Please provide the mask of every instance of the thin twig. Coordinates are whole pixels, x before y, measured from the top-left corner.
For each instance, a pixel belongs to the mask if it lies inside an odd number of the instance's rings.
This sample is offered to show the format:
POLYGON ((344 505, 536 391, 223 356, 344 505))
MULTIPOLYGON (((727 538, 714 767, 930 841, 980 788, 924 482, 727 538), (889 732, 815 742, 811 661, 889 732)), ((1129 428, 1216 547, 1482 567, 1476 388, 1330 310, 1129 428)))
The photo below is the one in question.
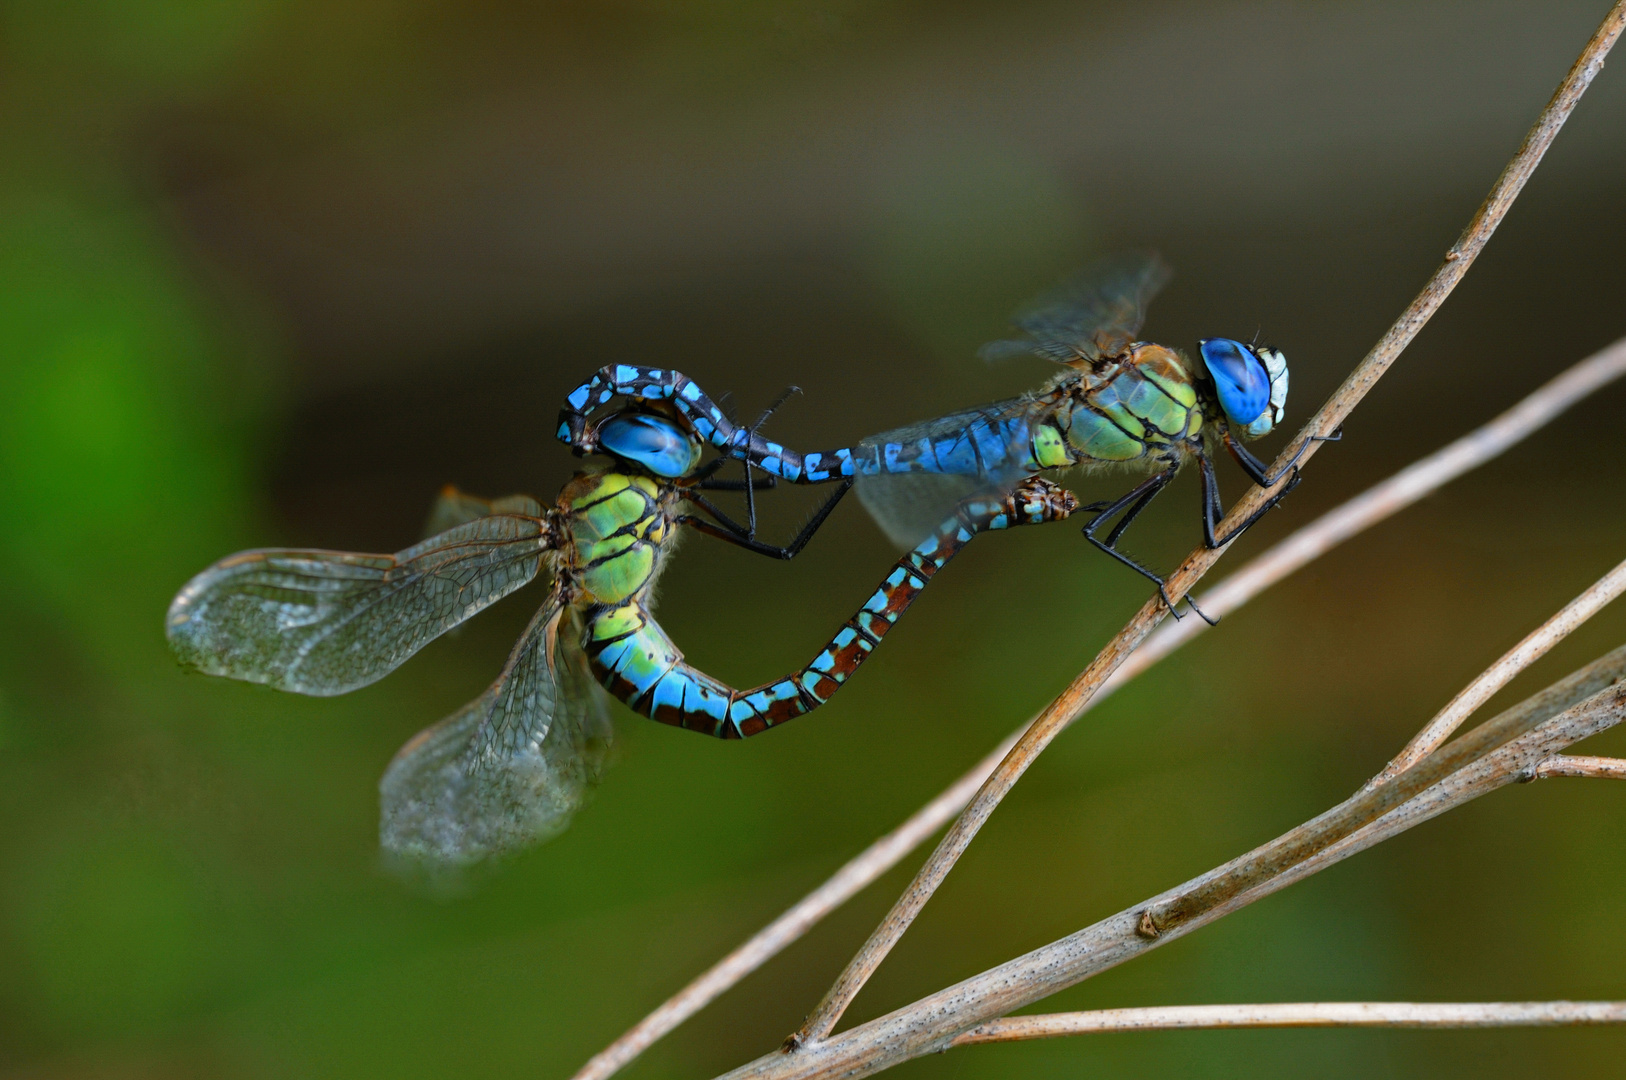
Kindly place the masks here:
POLYGON ((1473 1003, 1335 1002, 1147 1007, 1010 1017, 981 1024, 952 1040, 951 1047, 1124 1031, 1283 1027, 1481 1028, 1524 1026, 1557 1026, 1626 1023, 1626 1001, 1541 1001, 1473 1003))
MULTIPOLYGON (((1233 869, 1206 882, 1200 892, 1182 896, 1146 913, 1146 932, 1152 937, 1254 887, 1265 878, 1276 876, 1283 867, 1302 862, 1440 780, 1527 730, 1529 719, 1503 714, 1442 749, 1437 739, 1428 753, 1400 771, 1391 771, 1393 762, 1342 807, 1343 825, 1333 826, 1324 816, 1241 859, 1233 869)), ((1470 684, 1469 691, 1495 680, 1502 686, 1580 624, 1573 613, 1589 604, 1592 612, 1626 586, 1625 560, 1470 684), (1533 640, 1543 647, 1524 647, 1533 640)), ((1433 720, 1408 747, 1440 726, 1433 720)), ((1469 696, 1467 689, 1454 700, 1469 696)))
POLYGON ((1626 759, 1595 756, 1554 755, 1537 764, 1531 778, 1536 779, 1552 777, 1572 777, 1626 779, 1626 759))
POLYGON ((1475 711, 1512 679, 1597 612, 1626 590, 1626 560, 1616 567, 1520 642, 1449 702, 1373 780, 1373 784, 1387 783, 1432 753, 1475 711))
MULTIPOLYGON (((1078 677, 1041 713, 985 783, 875 931, 855 955, 800 1030, 786 1040, 790 1049, 828 1036, 847 1007, 930 898, 1004 796, 1062 729, 1081 713, 1095 693, 1165 616, 1162 599, 1151 598, 1078 677)), ((1617 0, 1504 170, 1484 202, 1420 294, 1279 457, 1272 471, 1283 470, 1296 453, 1302 466, 1321 444, 1310 439, 1332 433, 1403 351, 1456 286, 1497 227, 1596 74, 1626 23, 1626 0, 1617 0)), ((1167 579, 1166 592, 1177 603, 1223 553, 1223 549, 1199 548, 1167 579)), ((1225 527, 1233 527, 1257 510, 1270 493, 1256 487, 1241 498, 1226 518, 1225 527)))
MULTIPOLYGON (((1201 596, 1202 609, 1216 616, 1225 616, 1322 554, 1509 449, 1589 395, 1626 374, 1625 337, 1564 371, 1494 419, 1317 518, 1253 559, 1201 596)), ((807 932, 814 925, 882 875, 957 814, 1015 744, 1026 723, 936 797, 852 859, 816 889, 666 1001, 585 1064, 571 1080, 604 1080, 807 932)), ((1208 627, 1201 619, 1163 623, 1099 690, 1086 709, 1094 707, 1129 679, 1137 676, 1208 627)))
POLYGON ((895 1011, 792 1053, 772 1053, 726 1075, 725 1080, 801 1080, 866 1077, 908 1059, 947 1049, 959 1035, 1189 933, 1354 854, 1495 789, 1526 779, 1543 760, 1626 719, 1626 648, 1621 648, 1457 739, 1391 783, 1359 792, 1346 802, 1272 842, 1199 877, 1065 937, 895 1011), (1250 873, 1245 891, 1213 890, 1212 885, 1258 867, 1265 861, 1265 873, 1250 873), (1159 920, 1148 913, 1184 909, 1182 917, 1159 920), (1203 907, 1191 902, 1201 896, 1212 902, 1203 907))

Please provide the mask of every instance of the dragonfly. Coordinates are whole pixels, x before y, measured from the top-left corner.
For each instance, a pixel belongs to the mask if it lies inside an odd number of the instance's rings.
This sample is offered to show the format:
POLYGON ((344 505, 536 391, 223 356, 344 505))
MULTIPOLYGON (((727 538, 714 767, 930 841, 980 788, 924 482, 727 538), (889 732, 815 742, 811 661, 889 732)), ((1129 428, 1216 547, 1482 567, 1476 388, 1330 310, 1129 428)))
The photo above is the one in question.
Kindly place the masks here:
MULTIPOLYGON (((546 597, 494 682, 476 699, 404 744, 380 782, 380 841, 389 855, 433 865, 468 864, 521 849, 563 830, 601 771, 612 732, 601 687, 644 717, 725 739, 750 737, 806 714, 830 699, 870 654, 933 576, 978 533, 1065 519, 1078 505, 1071 493, 1042 478, 964 500, 892 567, 875 592, 804 667, 752 689, 738 690, 690 665, 653 617, 651 592, 678 535, 685 527, 774 558, 797 555, 852 484, 846 480, 787 546, 767 545, 707 499, 707 488, 740 490, 740 483, 714 476, 728 456, 701 463, 710 440, 666 398, 628 395, 623 407, 582 425, 579 442, 597 459, 570 480, 550 506, 524 494, 488 501, 448 488, 432 515, 435 536, 391 555, 296 549, 254 549, 222 559, 186 583, 168 608, 166 636, 182 665, 197 671, 318 697, 346 693, 384 677, 438 636, 535 579, 547 580, 546 597)), ((719 411, 718 417, 750 445, 762 423, 740 430, 719 411)))
MULTIPOLYGON (((1039 299, 1014 320, 1026 337, 986 345, 981 354, 990 361, 1030 352, 1066 368, 1039 391, 900 428, 833 451, 798 453, 759 437, 755 430, 732 424, 693 383, 658 369, 611 367, 574 393, 561 417, 559 437, 581 451, 585 417, 597 401, 621 393, 670 401, 718 448, 769 478, 799 483, 856 482, 860 500, 892 539, 907 548, 933 529, 947 506, 973 495, 998 494, 1039 473, 1075 468, 1140 470, 1150 474, 1120 497, 1078 507, 1092 515, 1081 530, 1090 543, 1153 582, 1172 613, 1179 617, 1161 576, 1117 546, 1128 528, 1189 460, 1199 465, 1202 538, 1210 549, 1228 544, 1280 502, 1299 483, 1298 455, 1273 472, 1243 444, 1270 432, 1284 417, 1289 378, 1285 354, 1273 347, 1221 337, 1200 339, 1195 360, 1177 349, 1138 339, 1148 303, 1169 279, 1169 267, 1153 252, 1135 252, 1103 260, 1039 299), (1224 514, 1212 456, 1223 447, 1253 482, 1266 489, 1288 481, 1231 531, 1219 533, 1224 514)), ((1310 441, 1336 441, 1339 432, 1310 441)))

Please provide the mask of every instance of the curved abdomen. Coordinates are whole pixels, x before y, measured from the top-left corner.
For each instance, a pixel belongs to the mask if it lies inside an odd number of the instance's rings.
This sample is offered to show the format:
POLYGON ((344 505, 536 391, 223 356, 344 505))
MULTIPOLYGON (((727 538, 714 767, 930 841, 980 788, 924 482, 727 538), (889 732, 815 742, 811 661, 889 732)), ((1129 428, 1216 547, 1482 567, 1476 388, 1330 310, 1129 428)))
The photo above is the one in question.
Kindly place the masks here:
POLYGON ((737 690, 689 665, 641 601, 601 607, 588 614, 584 645, 596 676, 611 693, 639 713, 656 720, 723 738, 748 737, 811 711, 830 699, 877 645, 935 573, 979 532, 1061 519, 1077 508, 1073 495, 1046 480, 1027 480, 1006 497, 970 500, 936 533, 899 560, 867 603, 838 632, 809 664, 785 677, 749 690, 737 690))

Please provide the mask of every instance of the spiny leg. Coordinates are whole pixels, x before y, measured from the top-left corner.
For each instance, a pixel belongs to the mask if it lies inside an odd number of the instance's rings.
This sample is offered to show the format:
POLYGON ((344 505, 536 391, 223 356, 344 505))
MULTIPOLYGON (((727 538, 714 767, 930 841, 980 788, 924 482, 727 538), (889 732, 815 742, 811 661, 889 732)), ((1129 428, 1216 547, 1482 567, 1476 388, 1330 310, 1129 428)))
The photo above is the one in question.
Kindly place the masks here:
POLYGON ((1300 446, 1291 459, 1273 474, 1267 473, 1267 467, 1233 436, 1228 429, 1223 432, 1223 440, 1228 451, 1255 484, 1264 488, 1274 486, 1285 475, 1296 467, 1311 442, 1341 442, 1342 430, 1341 425, 1330 434, 1325 436, 1311 436, 1300 446))
POLYGON ((788 560, 799 554, 852 486, 852 479, 842 483, 833 496, 824 502, 787 546, 778 547, 757 541, 746 528, 728 518, 708 501, 692 492, 686 493, 686 498, 716 518, 716 523, 687 513, 674 519, 674 524, 687 525, 703 533, 726 541, 758 554, 788 560))
POLYGON ((751 538, 746 526, 739 523, 709 500, 691 489, 685 493, 686 500, 698 507, 713 518, 734 537, 751 538))
POLYGON ((1198 447, 1195 452, 1200 462, 1203 492, 1202 520, 1205 545, 1210 548, 1217 548, 1233 541, 1270 511, 1301 482, 1302 477, 1296 465, 1312 442, 1338 442, 1343 434, 1341 425, 1327 436, 1311 436, 1300 446, 1291 459, 1273 474, 1268 473, 1265 465, 1234 438, 1228 430, 1223 432, 1223 441, 1228 451, 1256 485, 1267 489, 1281 481, 1284 475, 1289 476, 1286 485, 1271 496, 1244 521, 1223 537, 1216 536, 1215 530, 1224 517, 1223 507, 1213 466, 1206 453, 1198 447))
MULTIPOLYGON (((771 475, 753 477, 748 480, 715 479, 709 474, 716 470, 708 466, 700 480, 691 486, 702 490, 744 492, 748 485, 757 490, 768 490, 777 487, 778 478, 771 475)), ((735 459, 727 458, 717 458, 713 464, 719 465, 735 459)))
POLYGON ((1223 546, 1234 540, 1272 509, 1301 482, 1302 476, 1296 468, 1281 489, 1272 495, 1244 521, 1223 537, 1217 536, 1215 530, 1225 516, 1219 495, 1217 480, 1212 464, 1206 454, 1199 452, 1198 456, 1201 470, 1203 493, 1203 509, 1202 520, 1205 545, 1211 549, 1223 546))
MULTIPOLYGON (((1096 515, 1082 530, 1083 535, 1093 545, 1142 575, 1157 585, 1159 593, 1172 615, 1178 620, 1182 617, 1167 592, 1165 579, 1131 557, 1118 550, 1115 545, 1126 529, 1145 508, 1173 479, 1177 470, 1177 463, 1171 463, 1163 470, 1155 474, 1115 501, 1091 503, 1081 509, 1097 511, 1096 515), (1104 541, 1096 535, 1097 531, 1121 511, 1123 516, 1104 541)), ((1199 614, 1208 622, 1206 615, 1199 614)))
POLYGON ((748 484, 759 490, 773 489, 778 485, 778 478, 770 474, 760 477, 749 477, 745 480, 718 479, 715 475, 723 466, 738 459, 726 455, 715 458, 703 466, 691 476, 689 486, 692 489, 722 491, 744 491, 748 484))
MULTIPOLYGON (((747 507, 748 538, 754 538, 756 527, 756 517, 754 496, 755 488, 752 472, 753 463, 748 452, 741 457, 744 471, 744 489, 747 507)), ((765 409, 746 433, 746 444, 747 448, 755 441, 759 431, 774 412, 793 396, 801 393, 801 388, 791 384, 765 409)))

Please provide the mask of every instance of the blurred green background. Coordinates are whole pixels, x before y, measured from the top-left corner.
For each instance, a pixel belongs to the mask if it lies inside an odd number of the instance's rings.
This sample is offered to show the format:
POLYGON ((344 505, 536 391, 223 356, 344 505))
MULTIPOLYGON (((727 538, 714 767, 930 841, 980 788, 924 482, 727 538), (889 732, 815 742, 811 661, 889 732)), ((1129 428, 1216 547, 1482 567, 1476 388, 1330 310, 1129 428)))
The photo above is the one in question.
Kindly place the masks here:
MULTIPOLYGON (((1327 395, 1431 271, 1608 5, 1602 0, 1329 4, 636 0, 529 5, 495 0, 5 0, 0 11, 0 1075, 32 1078, 561 1076, 950 780, 1063 685, 1147 595, 1146 585, 1058 527, 979 541, 938 581, 850 690, 812 718, 748 743, 723 745, 618 712, 620 761, 570 831, 452 900, 418 896, 377 869, 375 781, 397 745, 483 688, 541 596, 529 589, 366 691, 319 702, 181 674, 166 655, 161 614, 184 579, 230 550, 272 543, 391 551, 411 543, 439 485, 551 497, 575 465, 550 434, 563 393, 610 359, 679 367, 750 414, 789 382, 806 389, 772 421, 775 436, 810 449, 1038 384, 1038 361, 986 368, 972 354, 1016 304, 1071 266, 1123 246, 1158 246, 1178 269, 1147 330, 1169 344, 1261 331, 1291 357, 1294 424, 1327 395)), ((1597 395, 1528 444, 1300 573, 1091 714, 1036 765, 854 1008, 860 1021, 1070 931, 1258 843, 1347 795, 1470 677, 1626 553, 1621 387, 1597 395)), ((1626 996, 1626 791, 1600 782, 1556 781, 1502 791, 1048 1003, 1050 1007, 1320 999, 1481 1000, 1626 996)), ((1228 565, 1484 419, 1626 329, 1626 72, 1607 68, 1474 272, 1285 505, 1242 543, 1228 565)), ((1589 1031, 1164 1033, 979 1048, 912 1063, 898 1077, 1618 1077, 1626 1033, 1589 1031)), ((775 564, 696 538, 664 579, 662 619, 696 664, 743 686, 798 665, 869 592, 893 554, 851 504, 795 563, 775 564)), ((767 1051, 798 1023, 916 865, 913 860, 647 1055, 628 1077, 705 1077, 767 1051)), ((1197 540, 1189 476, 1132 533, 1136 553, 1167 567, 1197 540)), ((1626 639, 1626 609, 1599 616, 1500 698, 1511 701, 1626 639)), ((805 492, 767 499, 769 533, 790 533, 809 509, 805 492)))

